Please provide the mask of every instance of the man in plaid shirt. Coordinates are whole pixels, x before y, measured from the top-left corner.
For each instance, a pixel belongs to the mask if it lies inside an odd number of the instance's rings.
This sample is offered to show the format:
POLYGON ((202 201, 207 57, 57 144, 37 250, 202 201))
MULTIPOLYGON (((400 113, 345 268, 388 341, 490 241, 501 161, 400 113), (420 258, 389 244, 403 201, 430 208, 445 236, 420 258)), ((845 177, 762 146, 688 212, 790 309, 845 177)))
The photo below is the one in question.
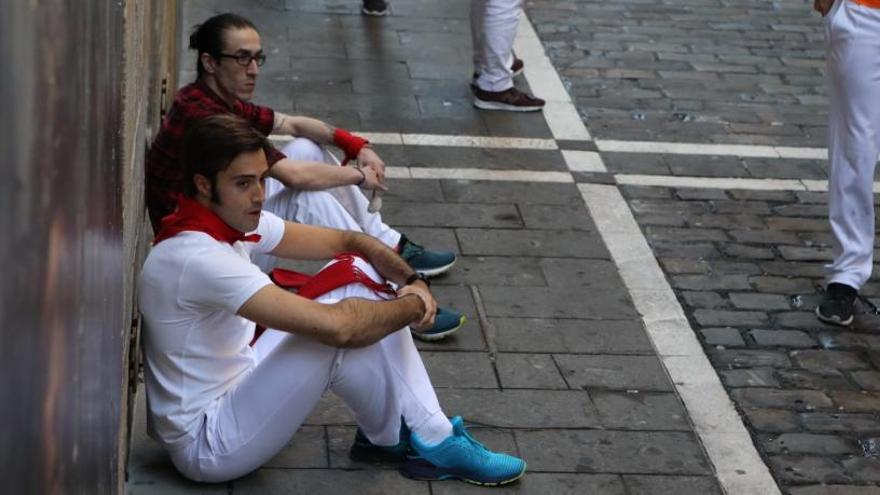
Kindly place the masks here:
MULTIPOLYGON (((184 191, 184 173, 180 158, 184 133, 195 121, 220 113, 232 113, 246 119, 262 134, 288 134, 296 138, 281 150, 273 150, 268 158, 271 172, 265 184, 265 209, 285 219, 301 223, 365 232, 393 248, 418 272, 426 276, 438 275, 448 270, 457 261, 453 252, 426 250, 384 223, 379 213, 369 211, 369 202, 359 188, 381 192, 385 190, 385 165, 366 140, 313 118, 287 115, 251 103, 260 66, 265 62, 259 35, 252 22, 235 14, 228 13, 215 16, 198 26, 190 37, 190 48, 197 51, 198 80, 179 90, 147 156, 146 165, 146 200, 153 228, 157 231, 162 218, 175 210, 178 196, 184 191), (336 145, 354 165, 342 167, 327 163, 322 145, 336 145)), ((461 313, 440 307, 432 330, 419 332, 418 337, 427 340, 439 340, 459 329, 466 320, 461 313)), ((253 260, 265 271, 271 270, 275 263, 274 257, 267 255, 253 260)))

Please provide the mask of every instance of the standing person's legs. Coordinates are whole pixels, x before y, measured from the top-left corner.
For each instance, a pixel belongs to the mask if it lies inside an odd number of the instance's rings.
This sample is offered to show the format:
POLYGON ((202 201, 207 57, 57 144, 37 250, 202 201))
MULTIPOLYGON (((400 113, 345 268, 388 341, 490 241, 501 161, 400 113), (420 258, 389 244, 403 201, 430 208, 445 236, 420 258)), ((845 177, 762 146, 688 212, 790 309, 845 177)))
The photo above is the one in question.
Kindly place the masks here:
POLYGON ((829 216, 834 237, 834 260, 829 269, 829 282, 844 284, 855 289, 861 288, 871 275, 874 241, 874 220, 873 187, 874 171, 880 149, 880 48, 880 10, 863 7, 848 1, 841 1, 829 15, 828 24, 829 46, 828 54, 829 136, 829 158, 831 170, 829 185, 829 216))
POLYGON ((833 235, 834 260, 828 267, 828 284, 825 296, 816 309, 817 317, 824 322, 845 326, 853 322, 853 310, 858 291, 870 277, 872 269, 874 241, 873 177, 880 146, 880 106, 876 103, 880 88, 880 10, 867 8, 845 0, 837 1, 826 17, 826 33, 828 41, 827 62, 827 80, 829 104, 829 155, 830 169, 829 192, 829 218, 833 235))
POLYGON ((471 11, 471 26, 475 55, 475 69, 479 76, 475 84, 482 90, 492 92, 505 91, 513 86, 511 66, 513 61, 513 54, 512 50, 521 11, 522 0, 472 0, 471 11))
MULTIPOLYGON (((359 349, 337 349, 294 335, 285 335, 267 349, 260 349, 262 338, 257 343, 259 362, 252 372, 220 399, 207 415, 200 439, 185 450, 171 454, 176 466, 187 477, 201 481, 217 482, 236 478, 256 469, 284 447, 311 411, 325 390, 329 389, 341 397, 352 410, 361 429, 375 445, 396 445, 399 441, 401 414, 413 431, 436 438, 445 438, 452 434, 452 425, 440 409, 430 382, 421 379, 426 373, 414 345, 400 347, 402 355, 393 356, 381 342, 359 349), (401 358, 411 366, 406 368, 396 361, 401 358)), ((329 302, 348 297, 376 298, 371 291, 357 283, 330 292, 319 301, 329 302)), ((392 335, 409 335, 404 330, 392 335)))

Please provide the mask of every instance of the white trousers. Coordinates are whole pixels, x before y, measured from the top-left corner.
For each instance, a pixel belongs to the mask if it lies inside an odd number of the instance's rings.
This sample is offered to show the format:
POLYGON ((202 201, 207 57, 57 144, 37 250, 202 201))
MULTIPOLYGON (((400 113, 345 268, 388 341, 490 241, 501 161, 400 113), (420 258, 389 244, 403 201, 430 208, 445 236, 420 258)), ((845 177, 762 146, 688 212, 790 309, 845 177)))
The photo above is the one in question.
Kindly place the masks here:
MULTIPOLYGON (((221 482, 240 477, 258 468, 284 448, 313 409, 325 391, 330 390, 344 400, 353 413, 357 423, 371 441, 378 445, 394 445, 398 443, 402 416, 411 430, 424 436, 437 432, 448 435, 453 428, 439 406, 435 392, 408 329, 404 328, 369 346, 356 349, 340 349, 327 346, 312 340, 276 330, 267 330, 258 340, 254 348, 257 358, 256 367, 209 408, 197 440, 171 455, 173 463, 185 477, 201 482, 221 482)), ((353 284, 335 290, 319 298, 318 302, 329 303, 352 297, 379 299, 374 293, 360 284, 353 284)), ((359 259, 357 264, 370 277, 380 280, 374 269, 359 259)))
POLYGON ((829 103, 829 154, 830 170, 829 193, 829 216, 834 240, 833 245, 834 261, 829 266, 828 282, 842 283, 859 290, 871 276, 875 229, 873 197, 873 179, 880 146, 880 10, 862 6, 848 0, 837 0, 825 20, 828 43, 827 60, 827 80, 829 103))
MULTIPOLYGON (((369 201, 357 186, 342 186, 320 191, 304 191, 289 189, 276 179, 268 178, 266 182, 266 198, 264 208, 284 219, 304 224, 321 226, 344 230, 363 232, 372 236, 392 248, 400 242, 401 234, 383 222, 380 213, 370 213, 368 209, 369 201)), ((281 150, 289 159, 327 162, 323 149, 313 141, 303 138, 296 138, 281 150)), ((256 255, 253 260, 265 273, 275 267, 277 261, 275 257, 270 255, 256 255)))
POLYGON ((471 0, 471 30, 474 59, 474 72, 479 75, 476 84, 481 90, 494 92, 503 91, 513 87, 511 66, 514 60, 513 47, 523 0, 471 0))

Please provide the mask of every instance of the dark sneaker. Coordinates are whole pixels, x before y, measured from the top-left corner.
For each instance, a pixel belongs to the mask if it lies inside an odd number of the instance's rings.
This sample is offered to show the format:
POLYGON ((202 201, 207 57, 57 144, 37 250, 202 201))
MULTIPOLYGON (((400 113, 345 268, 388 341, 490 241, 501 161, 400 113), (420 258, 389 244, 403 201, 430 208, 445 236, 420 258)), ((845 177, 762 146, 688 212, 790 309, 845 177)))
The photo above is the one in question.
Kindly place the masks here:
MULTIPOLYGON (((518 58, 514 57, 514 60, 510 68, 512 72, 512 76, 515 77, 519 75, 523 72, 524 68, 524 64, 523 60, 518 58)), ((473 81, 472 83, 472 87, 475 86, 476 79, 480 76, 475 71, 472 76, 473 81)))
POLYGON ((396 250, 401 257, 416 271, 427 277, 434 277, 447 271, 455 264, 457 257, 453 252, 445 251, 430 251, 419 245, 412 242, 403 234, 396 250))
POLYGON ((834 325, 843 326, 847 326, 851 324, 853 320, 854 304, 858 294, 857 290, 844 284, 836 283, 830 283, 827 288, 825 295, 816 309, 816 314, 819 320, 834 325))
POLYGON ((381 446, 373 444, 365 435, 360 428, 357 429, 354 441, 349 452, 350 458, 357 461, 374 463, 378 462, 395 463, 399 463, 405 460, 410 441, 410 431, 405 423, 401 422, 400 440, 398 444, 393 446, 381 446))
POLYGON ((384 16, 388 14, 388 4, 386 0, 363 0, 362 11, 364 15, 379 17, 384 16))
POLYGON ((421 331, 412 330, 412 335, 419 340, 428 341, 438 341, 459 330, 467 320, 464 314, 448 308, 438 307, 433 326, 426 330, 419 330, 421 331))
POLYGON ((488 110, 496 110, 520 112, 526 112, 539 111, 545 106, 545 101, 522 92, 514 87, 504 91, 494 92, 485 91, 477 87, 473 88, 474 97, 473 105, 478 108, 488 110))
POLYGON ((428 446, 421 442, 416 434, 411 435, 411 446, 416 455, 409 454, 407 459, 401 466, 400 471, 404 476, 418 480, 434 480, 459 479, 474 484, 485 486, 496 486, 514 482, 524 475, 526 468, 526 462, 514 456, 490 451, 467 433, 460 416, 452 418, 453 434, 438 445, 428 446))

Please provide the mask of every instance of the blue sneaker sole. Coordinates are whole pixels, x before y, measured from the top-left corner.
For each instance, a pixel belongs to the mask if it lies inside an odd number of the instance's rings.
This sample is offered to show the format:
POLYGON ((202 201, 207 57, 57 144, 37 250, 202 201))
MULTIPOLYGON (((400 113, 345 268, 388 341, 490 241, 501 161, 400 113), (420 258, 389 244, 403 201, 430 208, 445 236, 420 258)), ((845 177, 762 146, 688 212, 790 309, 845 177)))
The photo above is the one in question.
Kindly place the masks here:
POLYGON ((444 273, 450 269, 456 264, 457 258, 452 261, 452 262, 442 266, 428 269, 423 268, 413 267, 415 271, 427 277, 434 277, 444 273))
POLYGON ((430 333, 419 333, 413 330, 411 330, 413 337, 419 340, 430 342, 441 340, 456 332, 466 323, 467 319, 465 315, 462 315, 459 320, 458 325, 442 332, 430 333))
POLYGON ((460 480, 472 484, 482 486, 499 486, 512 483, 522 478, 526 471, 526 465, 524 465, 522 471, 512 477, 502 479, 484 480, 475 479, 466 475, 451 471, 447 471, 437 467, 422 459, 410 459, 400 466, 400 473, 404 476, 408 478, 420 481, 438 481, 454 479, 460 480))

